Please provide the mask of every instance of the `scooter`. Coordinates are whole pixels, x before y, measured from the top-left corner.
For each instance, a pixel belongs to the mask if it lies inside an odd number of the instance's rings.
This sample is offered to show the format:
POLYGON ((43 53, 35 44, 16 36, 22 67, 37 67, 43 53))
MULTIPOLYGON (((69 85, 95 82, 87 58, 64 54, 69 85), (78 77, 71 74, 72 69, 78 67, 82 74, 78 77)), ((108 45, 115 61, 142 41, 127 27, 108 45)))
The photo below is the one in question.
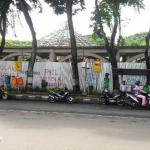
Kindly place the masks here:
POLYGON ((53 103, 56 101, 67 101, 65 102, 72 104, 70 103, 74 103, 75 99, 73 96, 70 96, 70 93, 68 89, 66 87, 65 90, 62 90, 58 92, 50 91, 48 95, 49 99, 50 102, 53 103))
POLYGON ((147 105, 146 106, 142 106, 142 99, 137 97, 133 94, 127 94, 129 93, 126 94, 125 105, 128 109, 129 108, 134 109, 132 108, 141 107, 150 107, 150 94, 147 94, 147 105))
POLYGON ((123 106, 124 104, 124 93, 120 93, 116 95, 110 94, 108 90, 109 89, 104 89, 104 92, 103 90, 102 95, 99 99, 99 104, 104 104, 102 105, 111 104, 117 104, 119 106, 123 106))
POLYGON ((4 85, 1 85, 0 88, 0 96, 3 100, 7 100, 8 98, 8 94, 6 90, 4 89, 4 85))

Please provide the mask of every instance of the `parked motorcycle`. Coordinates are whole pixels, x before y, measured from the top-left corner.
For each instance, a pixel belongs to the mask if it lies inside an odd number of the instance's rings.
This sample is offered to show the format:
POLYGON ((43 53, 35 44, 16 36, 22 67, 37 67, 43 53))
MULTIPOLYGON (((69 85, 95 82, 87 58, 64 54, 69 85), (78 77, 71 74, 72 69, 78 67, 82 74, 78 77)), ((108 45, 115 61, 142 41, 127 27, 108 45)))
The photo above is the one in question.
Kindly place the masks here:
POLYGON ((3 100, 7 100, 8 98, 8 94, 6 90, 4 89, 4 85, 0 86, 0 96, 3 100))
POLYGON ((111 104, 117 104, 119 106, 123 106, 124 104, 124 94, 122 93, 118 93, 120 94, 114 95, 109 93, 108 89, 104 89, 104 92, 103 90, 102 95, 99 100, 99 104, 104 104, 102 105, 111 104))
POLYGON ((56 101, 67 101, 65 102, 72 104, 70 103, 74 103, 75 99, 72 95, 71 97, 70 94, 68 90, 68 89, 65 88, 65 90, 62 90, 59 92, 50 91, 48 95, 49 99, 50 102, 53 103, 56 101))
MULTIPOLYGON (((142 99, 137 97, 133 94, 127 94, 129 93, 126 94, 125 105, 128 109, 129 108, 134 109, 132 108, 140 107, 144 107, 146 106, 142 106, 142 99)), ((147 107, 150 107, 150 94, 147 94, 147 107)))

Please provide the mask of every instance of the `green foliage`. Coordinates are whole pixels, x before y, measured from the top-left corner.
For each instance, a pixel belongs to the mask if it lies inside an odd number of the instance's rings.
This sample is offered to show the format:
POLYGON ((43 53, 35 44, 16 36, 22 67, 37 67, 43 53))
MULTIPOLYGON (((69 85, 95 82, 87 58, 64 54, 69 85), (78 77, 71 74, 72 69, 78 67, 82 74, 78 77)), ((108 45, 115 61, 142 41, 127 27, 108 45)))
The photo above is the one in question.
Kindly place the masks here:
MULTIPOLYGON (((94 87, 93 86, 89 86, 89 95, 100 95, 100 92, 98 90, 94 89, 94 87)), ((88 92, 88 87, 87 89, 87 94, 88 92)))
POLYGON ((48 89, 48 91, 52 91, 56 92, 60 91, 60 88, 58 87, 52 87, 48 89))
POLYGON ((42 80, 41 85, 42 89, 45 90, 46 90, 46 89, 48 85, 48 83, 44 80, 42 80))
POLYGON ((12 87, 9 85, 7 85, 7 91, 10 92, 14 92, 18 91, 18 88, 16 87, 12 87))
POLYGON ((147 33, 146 32, 142 32, 140 33, 139 33, 129 36, 123 38, 123 41, 122 46, 145 46, 146 42, 145 43, 145 38, 147 35, 147 33))
MULTIPOLYGON (((117 25, 117 27, 119 26, 119 22, 121 14, 121 10, 124 6, 128 6, 132 7, 137 10, 140 11, 140 9, 144 9, 144 7, 143 0, 110 0, 101 0, 98 4, 99 9, 100 13, 100 18, 98 15, 96 9, 92 12, 92 16, 91 19, 93 23, 90 27, 94 28, 93 29, 93 33, 97 35, 100 38, 102 38, 106 40, 105 37, 105 32, 101 27, 100 29, 99 21, 104 28, 108 27, 110 31, 113 37, 111 37, 112 39, 115 38, 116 31, 114 35, 113 31, 114 33, 114 25, 117 25)), ((122 39, 122 45, 124 41, 122 39)), ((108 38, 107 34, 106 37, 108 38)), ((113 42, 112 40, 111 42, 113 42)))
POLYGON ((100 92, 97 90, 93 89, 90 93, 90 95, 100 95, 100 92))
POLYGON ((91 36, 90 34, 89 40, 96 43, 96 44, 100 46, 104 46, 105 44, 104 40, 102 39, 104 38, 100 38, 97 34, 92 34, 91 36))
MULTIPOLYGON (((30 41, 26 41, 12 40, 6 40, 5 45, 5 47, 26 47, 30 45, 31 45, 32 42, 30 41)), ((0 44, 1 42, 2 38, 1 40, 0 38, 0 44)))
MULTIPOLYGON (((145 43, 145 38, 147 35, 147 33, 146 32, 142 32, 140 33, 136 33, 136 34, 124 37, 123 36, 120 42, 120 45, 123 46, 145 46, 146 42, 145 43)), ((96 45, 104 46, 104 41, 103 39, 98 37, 96 34, 93 34, 88 36, 90 41, 96 42, 98 44, 96 45)))
MULTIPOLYGON (((60 15, 64 13, 66 13, 66 6, 67 8, 66 3, 67 3, 66 0, 44 0, 46 3, 50 5, 50 7, 52 7, 54 11, 55 14, 60 15)), ((70 3, 72 6, 71 7, 74 5, 78 5, 78 3, 80 7, 78 7, 72 10, 73 14, 77 14, 79 10, 80 11, 83 10, 85 5, 85 0, 71 0, 70 3)))

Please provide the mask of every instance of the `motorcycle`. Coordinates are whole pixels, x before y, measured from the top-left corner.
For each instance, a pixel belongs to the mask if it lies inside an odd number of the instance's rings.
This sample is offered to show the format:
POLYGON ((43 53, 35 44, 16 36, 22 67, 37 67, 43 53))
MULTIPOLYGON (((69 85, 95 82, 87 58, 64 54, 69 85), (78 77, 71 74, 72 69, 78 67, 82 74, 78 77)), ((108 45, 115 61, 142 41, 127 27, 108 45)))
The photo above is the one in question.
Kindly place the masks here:
POLYGON ((65 88, 65 90, 62 90, 59 92, 50 91, 48 95, 49 99, 50 102, 53 103, 56 101, 67 101, 65 102, 72 104, 70 103, 74 103, 75 99, 74 97, 70 96, 70 94, 68 90, 68 89, 65 88))
POLYGON ((6 90, 4 89, 4 85, 1 85, 0 88, 0 96, 3 100, 7 100, 8 98, 8 94, 6 90))
POLYGON ((110 94, 108 90, 109 89, 104 89, 104 92, 103 90, 102 95, 99 100, 99 104, 104 104, 102 105, 111 104, 117 104, 119 106, 123 106, 124 104, 124 93, 120 93, 116 95, 110 94))
MULTIPOLYGON (((127 94, 129 93, 126 94, 125 105, 128 109, 129 108, 133 109, 134 108, 140 107, 144 107, 146 106, 142 106, 142 99, 137 97, 133 94, 127 94)), ((147 103, 146 107, 150 107, 150 94, 147 94, 147 103)))

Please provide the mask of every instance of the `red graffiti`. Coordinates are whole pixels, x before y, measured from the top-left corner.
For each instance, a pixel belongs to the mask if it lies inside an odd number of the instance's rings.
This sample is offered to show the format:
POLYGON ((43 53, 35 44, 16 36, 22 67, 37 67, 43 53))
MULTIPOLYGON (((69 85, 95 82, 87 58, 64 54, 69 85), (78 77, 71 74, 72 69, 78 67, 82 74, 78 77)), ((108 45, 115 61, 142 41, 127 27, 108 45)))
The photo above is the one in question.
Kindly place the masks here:
POLYGON ((44 71, 44 75, 55 76, 57 75, 57 71, 56 70, 46 69, 44 71))
POLYGON ((41 82, 42 80, 46 80, 48 82, 48 86, 53 87, 57 86, 60 87, 63 85, 63 78, 62 80, 61 75, 58 75, 57 70, 49 69, 45 69, 44 72, 44 76, 41 76, 40 78, 41 82))

